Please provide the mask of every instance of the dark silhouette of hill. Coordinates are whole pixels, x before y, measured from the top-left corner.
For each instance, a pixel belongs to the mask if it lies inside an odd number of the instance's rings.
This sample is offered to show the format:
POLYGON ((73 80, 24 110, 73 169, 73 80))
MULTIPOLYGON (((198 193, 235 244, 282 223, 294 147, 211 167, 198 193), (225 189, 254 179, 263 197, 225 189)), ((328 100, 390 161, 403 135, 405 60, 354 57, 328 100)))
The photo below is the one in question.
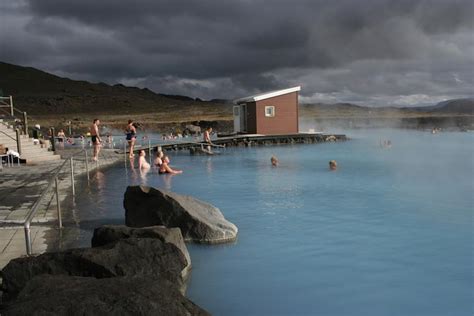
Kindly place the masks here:
POLYGON ((448 100, 441 102, 437 103, 436 105, 423 107, 419 107, 413 108, 420 111, 432 113, 446 113, 461 114, 465 114, 474 115, 474 98, 465 98, 463 99, 456 99, 448 100))
POLYGON ((386 107, 371 107, 347 103, 323 104, 325 103, 302 104, 302 106, 305 110, 314 111, 334 112, 358 114, 362 115, 365 114, 384 114, 393 113, 406 114, 425 113, 430 115, 434 115, 438 114, 442 115, 447 114, 474 115, 474 98, 465 98, 463 99, 455 99, 443 101, 431 106, 411 107, 403 107, 399 108, 390 106, 386 107))
POLYGON ((34 68, 21 66, 0 62, 0 89, 4 95, 13 95, 15 107, 34 115, 47 115, 81 113, 116 114, 141 113, 151 113, 155 112, 180 114, 185 116, 187 111, 205 113, 209 111, 213 114, 221 113, 228 116, 232 113, 230 106, 219 103, 197 100, 184 96, 158 94, 146 88, 127 87, 121 84, 111 85, 103 83, 93 83, 68 79, 57 76, 34 68))

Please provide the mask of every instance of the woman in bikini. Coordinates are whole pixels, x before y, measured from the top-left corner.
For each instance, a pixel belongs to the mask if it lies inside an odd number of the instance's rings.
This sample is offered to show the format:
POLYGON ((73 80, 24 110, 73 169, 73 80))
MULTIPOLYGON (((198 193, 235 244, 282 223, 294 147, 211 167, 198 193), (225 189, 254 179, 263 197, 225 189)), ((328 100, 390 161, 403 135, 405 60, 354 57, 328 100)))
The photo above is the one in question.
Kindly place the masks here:
POLYGON ((180 170, 176 170, 172 169, 169 165, 169 160, 168 156, 164 156, 162 160, 162 163, 159 169, 159 173, 162 174, 168 173, 173 174, 180 174, 184 171, 180 170))
POLYGON ((133 124, 133 120, 128 120, 128 124, 126 130, 125 129, 126 137, 127 142, 128 140, 129 148, 129 158, 135 157, 134 156, 133 152, 136 139, 136 129, 134 125, 133 124))

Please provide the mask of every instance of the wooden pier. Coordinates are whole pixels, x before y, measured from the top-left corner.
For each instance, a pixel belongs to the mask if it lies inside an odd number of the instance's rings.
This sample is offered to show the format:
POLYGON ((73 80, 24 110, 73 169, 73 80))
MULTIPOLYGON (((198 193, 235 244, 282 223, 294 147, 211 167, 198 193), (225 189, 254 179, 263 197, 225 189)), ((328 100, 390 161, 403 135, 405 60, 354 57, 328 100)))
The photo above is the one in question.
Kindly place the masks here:
MULTIPOLYGON (((346 141, 347 139, 346 135, 342 134, 305 133, 299 133, 297 134, 271 135, 251 134, 236 135, 224 137, 219 137, 212 140, 214 147, 241 147, 264 146, 294 144, 309 144, 327 142, 333 142, 346 141)), ((184 139, 179 139, 157 144, 150 144, 150 146, 142 146, 133 150, 136 151, 142 150, 153 151, 157 151, 160 146, 163 151, 190 150, 191 153, 207 153, 203 149, 208 145, 200 141, 188 141, 184 139)))

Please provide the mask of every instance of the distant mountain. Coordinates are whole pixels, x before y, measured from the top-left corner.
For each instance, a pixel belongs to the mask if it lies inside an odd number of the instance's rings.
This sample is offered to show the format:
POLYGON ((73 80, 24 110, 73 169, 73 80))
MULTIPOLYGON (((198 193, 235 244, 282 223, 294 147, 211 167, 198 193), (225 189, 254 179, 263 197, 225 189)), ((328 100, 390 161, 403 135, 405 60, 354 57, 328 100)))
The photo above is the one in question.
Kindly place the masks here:
POLYGON ((34 68, 21 66, 0 62, 0 89, 4 95, 13 95, 15 107, 34 115, 52 114, 93 113, 119 114, 138 113, 150 113, 154 112, 179 114, 185 116, 187 115, 180 110, 194 111, 194 114, 198 113, 221 115, 230 117, 232 109, 227 105, 197 100, 184 96, 157 94, 146 88, 127 87, 121 84, 111 85, 103 83, 92 83, 85 81, 78 81, 60 77, 34 68))
POLYGON ((433 113, 448 113, 465 114, 469 114, 474 115, 474 98, 467 98, 465 99, 461 99, 447 100, 431 106, 419 107, 415 108, 418 110, 433 113))

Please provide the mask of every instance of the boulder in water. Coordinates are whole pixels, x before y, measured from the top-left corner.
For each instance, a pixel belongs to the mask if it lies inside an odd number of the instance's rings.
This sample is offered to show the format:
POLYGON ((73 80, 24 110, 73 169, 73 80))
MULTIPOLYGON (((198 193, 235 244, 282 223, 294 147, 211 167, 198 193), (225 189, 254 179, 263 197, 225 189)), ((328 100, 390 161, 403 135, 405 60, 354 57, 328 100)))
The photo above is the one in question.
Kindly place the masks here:
POLYGON ((152 279, 145 277, 121 277, 102 279, 61 275, 41 275, 33 278, 28 283, 15 300, 7 303, 2 308, 2 315, 138 315, 211 315, 182 295, 172 282, 162 278, 152 279))
POLYGON ((143 186, 129 186, 126 191, 124 201, 126 225, 133 227, 145 227, 155 225, 163 225, 167 227, 179 227, 183 236, 185 241, 191 241, 203 243, 220 243, 232 241, 236 239, 238 231, 237 227, 233 224, 225 219, 219 209, 209 204, 192 197, 164 191, 160 189, 143 186))
POLYGON ((123 225, 105 225, 95 229, 91 243, 93 247, 100 247, 111 243, 115 243, 121 239, 136 238, 155 238, 164 243, 170 243, 177 247, 182 253, 186 259, 187 263, 186 267, 183 269, 182 274, 183 279, 186 279, 191 268, 191 259, 188 251, 185 245, 180 228, 167 228, 163 226, 154 226, 139 228, 128 227, 123 225))
POLYGON ((151 279, 164 278, 179 285, 180 289, 184 292, 184 281, 182 277, 182 272, 188 264, 187 259, 180 249, 173 244, 164 242, 155 238, 130 238, 121 239, 114 243, 110 243, 101 247, 73 249, 59 252, 45 253, 35 257, 24 257, 11 260, 2 271, 3 287, 5 293, 10 297, 15 297, 33 277, 41 274, 83 276, 87 277, 104 278, 123 276, 145 276, 151 279))

